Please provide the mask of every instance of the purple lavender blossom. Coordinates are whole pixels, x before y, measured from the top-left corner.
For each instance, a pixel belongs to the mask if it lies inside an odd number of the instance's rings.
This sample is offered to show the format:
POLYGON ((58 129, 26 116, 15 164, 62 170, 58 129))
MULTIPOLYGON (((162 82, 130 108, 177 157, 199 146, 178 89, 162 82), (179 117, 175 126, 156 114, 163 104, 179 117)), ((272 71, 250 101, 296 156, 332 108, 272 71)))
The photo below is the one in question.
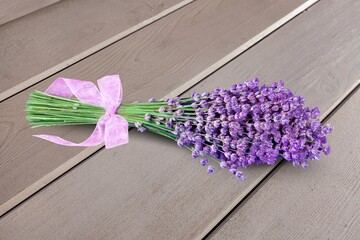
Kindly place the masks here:
MULTIPOLYGON (((292 162, 294 166, 308 167, 308 160, 319 160, 322 153, 329 154, 331 149, 327 142, 326 135, 332 132, 333 128, 330 124, 322 126, 319 119, 320 113, 318 106, 312 109, 304 106, 304 98, 300 96, 295 96, 289 89, 285 88, 283 81, 275 82, 269 85, 259 85, 259 80, 256 78, 251 81, 232 85, 229 90, 217 88, 212 91, 201 94, 193 93, 191 98, 177 98, 167 99, 162 106, 157 105, 157 114, 167 114, 168 117, 149 119, 153 114, 145 115, 146 120, 154 121, 165 128, 158 129, 154 132, 161 131, 163 135, 175 139, 179 147, 186 147, 191 150, 193 158, 203 157, 200 162, 202 166, 208 165, 209 160, 216 162, 222 168, 226 168, 240 180, 245 180, 245 175, 237 169, 256 164, 274 165, 280 158, 292 162)), ((214 172, 214 167, 210 165, 207 170, 208 174, 214 172)), ((149 125, 144 124, 136 128, 146 127, 149 125)), ((149 131, 155 131, 149 126, 149 131)))
POLYGON ((151 119, 151 114, 147 113, 146 113, 144 117, 144 118, 146 121, 150 121, 151 119))
POLYGON ((210 165, 207 170, 207 173, 210 174, 214 172, 215 170, 215 168, 214 167, 210 165))
POLYGON ((245 178, 244 174, 240 171, 236 171, 235 175, 236 177, 237 178, 244 181, 245 179, 245 178))
POLYGON ((208 163, 210 161, 206 158, 205 158, 201 160, 200 163, 202 166, 206 166, 208 163))
POLYGON ((135 122, 134 124, 137 129, 139 132, 143 132, 147 130, 147 128, 142 125, 143 124, 139 122, 135 122))

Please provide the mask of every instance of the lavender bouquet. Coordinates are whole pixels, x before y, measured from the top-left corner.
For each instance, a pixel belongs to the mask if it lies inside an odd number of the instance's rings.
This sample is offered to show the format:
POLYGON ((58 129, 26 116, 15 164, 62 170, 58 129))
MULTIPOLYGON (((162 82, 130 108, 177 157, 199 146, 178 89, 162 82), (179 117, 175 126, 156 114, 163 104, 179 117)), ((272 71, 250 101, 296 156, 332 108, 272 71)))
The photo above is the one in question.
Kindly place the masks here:
MULTIPOLYGON (((308 165, 308 160, 319 160, 322 153, 329 154, 331 149, 327 142, 326 135, 332 131, 332 125, 321 125, 319 118, 320 112, 318 108, 304 107, 304 98, 300 96, 295 96, 289 89, 285 88, 282 81, 260 86, 259 81, 256 77, 254 80, 232 85, 230 89, 217 88, 210 92, 200 93, 193 93, 191 97, 183 98, 177 97, 158 101, 151 99, 147 102, 121 103, 122 90, 120 82, 120 99, 112 109, 113 115, 106 105, 90 100, 85 101, 83 95, 87 94, 94 100, 97 96, 83 81, 75 80, 79 86, 75 87, 69 83, 51 87, 46 93, 35 91, 30 94, 26 107, 27 119, 33 127, 44 126, 73 125, 84 124, 97 124, 91 139, 84 141, 82 145, 72 143, 55 136, 41 135, 37 136, 59 144, 74 146, 92 146, 108 140, 107 147, 113 147, 127 142, 126 137, 128 126, 136 128, 140 132, 149 131, 163 136, 176 142, 178 146, 190 150, 193 158, 200 158, 200 166, 207 166, 207 173, 213 173, 215 169, 212 164, 218 164, 239 179, 244 180, 245 176, 239 169, 255 164, 262 164, 273 165, 280 159, 291 161, 294 166, 300 165, 305 169, 308 165), (59 94, 53 89, 64 89, 65 84, 69 89, 71 93, 59 94), (70 98, 73 93, 78 99, 70 98), (119 125, 113 124, 116 120, 119 125), (111 140, 113 135, 118 136, 111 140)), ((114 91, 118 86, 112 81, 99 81, 99 89, 103 93, 106 85, 109 91, 114 91)), ((109 94, 103 94, 100 101, 105 102, 109 94)))

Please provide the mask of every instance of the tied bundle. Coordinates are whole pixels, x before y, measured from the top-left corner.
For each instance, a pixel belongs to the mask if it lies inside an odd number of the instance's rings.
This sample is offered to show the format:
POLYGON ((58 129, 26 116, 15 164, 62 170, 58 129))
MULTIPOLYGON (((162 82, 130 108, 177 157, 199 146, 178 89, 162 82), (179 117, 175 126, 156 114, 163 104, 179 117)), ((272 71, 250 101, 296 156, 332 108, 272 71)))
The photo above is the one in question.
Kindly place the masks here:
POLYGON ((121 103, 122 91, 120 80, 118 76, 106 76, 98 81, 100 92, 93 83, 70 79, 59 79, 54 82, 45 93, 37 91, 32 92, 29 97, 26 108, 28 120, 33 127, 87 124, 97 124, 95 129, 90 138, 79 144, 72 143, 56 136, 40 135, 36 136, 58 144, 73 146, 91 146, 99 144, 104 141, 107 148, 127 143, 127 134, 128 126, 136 128, 140 132, 149 131, 165 137, 177 142, 177 146, 186 148, 191 151, 193 158, 200 158, 200 164, 207 167, 207 173, 213 173, 215 169, 213 165, 218 164, 239 179, 244 180, 245 176, 239 169, 255 164, 273 165, 280 159, 290 160, 295 167, 300 165, 305 169, 308 165, 308 160, 319 160, 322 153, 329 154, 331 149, 327 142, 326 135, 332 132, 332 126, 328 124, 324 126, 319 120, 320 112, 317 107, 312 109, 304 106, 304 98, 300 96, 295 96, 289 89, 285 88, 282 81, 260 86, 258 79, 232 85, 230 89, 217 88, 210 92, 198 93, 193 93, 191 97, 183 98, 176 97, 158 101, 151 99, 147 102, 121 103), (77 99, 70 97, 74 94, 77 99))

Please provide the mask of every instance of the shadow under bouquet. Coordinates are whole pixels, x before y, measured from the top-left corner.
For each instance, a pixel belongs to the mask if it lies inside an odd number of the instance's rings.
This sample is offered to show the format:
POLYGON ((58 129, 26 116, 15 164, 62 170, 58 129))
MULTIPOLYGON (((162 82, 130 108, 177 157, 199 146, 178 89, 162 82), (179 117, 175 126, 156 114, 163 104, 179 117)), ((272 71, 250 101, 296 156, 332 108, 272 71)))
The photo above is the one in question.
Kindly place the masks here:
POLYGON ((176 97, 158 101, 152 98, 147 102, 122 103, 122 89, 119 75, 110 75, 98 80, 99 89, 91 82, 72 79, 59 78, 44 92, 35 91, 30 94, 26 107, 27 119, 33 127, 88 124, 96 124, 95 130, 89 138, 81 143, 73 143, 56 136, 46 135, 34 135, 38 137, 59 144, 69 146, 93 146, 105 142, 105 148, 111 148, 128 142, 128 128, 132 127, 141 132, 148 131, 155 133, 175 141, 179 147, 183 147, 190 150, 193 158, 200 158, 200 164, 207 167, 207 173, 213 173, 215 169, 213 165, 218 164, 241 180, 245 180, 245 175, 239 170, 254 164, 262 164, 273 165, 279 160, 291 161, 294 166, 300 165, 305 169, 308 165, 308 160, 319 160, 322 153, 329 154, 331 149, 327 142, 326 135, 330 133, 333 129, 331 125, 322 125, 319 119, 320 113, 318 107, 313 108, 305 107, 303 97, 294 95, 291 91, 285 87, 282 81, 260 86, 257 78, 237 84, 232 85, 230 89, 217 88, 210 92, 198 93, 194 92, 191 97, 183 98, 176 97))

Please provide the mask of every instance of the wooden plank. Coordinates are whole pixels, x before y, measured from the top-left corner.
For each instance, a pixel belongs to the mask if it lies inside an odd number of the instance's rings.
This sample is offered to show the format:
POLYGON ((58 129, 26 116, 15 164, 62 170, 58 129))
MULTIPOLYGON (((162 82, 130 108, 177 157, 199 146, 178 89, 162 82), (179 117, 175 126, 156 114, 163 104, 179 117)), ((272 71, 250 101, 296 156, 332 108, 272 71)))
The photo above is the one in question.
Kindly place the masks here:
POLYGON ((65 0, 4 25, 0 26, 0 53, 1 57, 0 68, 0 101, 5 99, 88 56, 138 30, 193 1, 194 0, 149 0, 145 2, 140 0, 132 1, 109 1, 87 0, 65 0))
MULTIPOLYGON (((273 168, 262 166, 250 168, 245 172, 248 178, 245 182, 239 182, 225 171, 219 170, 213 175, 207 175, 204 169, 199 166, 198 160, 192 160, 189 153, 164 138, 145 133, 132 132, 130 143, 122 147, 98 152, 7 214, 0 221, 0 237, 18 239, 27 238, 46 239, 55 234, 60 238, 71 238, 176 239, 198 239, 204 236, 273 168)), ((194 90, 201 91, 210 90, 217 86, 227 87, 240 79, 259 76, 265 84, 280 79, 286 80, 286 85, 305 97, 309 106, 318 105, 323 113, 332 108, 333 104, 342 99, 360 78, 360 71, 357 67, 360 62, 359 52, 354 51, 359 45, 358 37, 360 29, 355 28, 349 23, 358 21, 359 16, 349 19, 357 9, 351 6, 356 2, 348 0, 340 3, 330 2, 321 2, 289 23, 197 85, 194 90)))
POLYGON ((61 0, 29 0, 25 1, 21 0, 0 0, 0 25, 21 17, 48 6, 57 2, 61 0))
MULTIPOLYGON (((123 82, 125 91, 125 101, 145 100, 151 97, 161 97, 168 93, 179 94, 231 59, 229 56, 233 56, 242 52, 282 24, 305 9, 311 2, 300 0, 290 2, 285 0, 266 1, 261 4, 250 0, 240 2, 235 0, 229 1, 198 1, 178 11, 105 49, 36 86, 38 90, 45 89, 56 76, 73 77, 80 79, 96 79, 107 74, 122 73, 123 82)), ((91 132, 93 127, 78 127, 30 129, 25 119, 24 112, 17 109, 24 109, 25 101, 32 88, 0 104, 0 131, 5 133, 0 140, 1 144, 0 155, 1 162, 0 175, 0 215, 7 211, 102 147, 101 146, 90 148, 71 148, 58 146, 32 137, 32 134, 42 132, 53 133, 78 142, 86 138, 91 132), (53 152, 62 152, 55 156, 53 152)))
POLYGON ((210 235, 208 239, 357 239, 360 235, 360 164, 359 160, 360 152, 360 115, 355 113, 360 113, 360 93, 358 89, 355 94, 340 108, 334 114, 327 122, 333 124, 335 130, 329 138, 329 142, 333 147, 332 153, 326 160, 312 164, 309 169, 303 171, 296 169, 288 164, 282 164, 272 177, 265 182, 242 204, 210 235))

